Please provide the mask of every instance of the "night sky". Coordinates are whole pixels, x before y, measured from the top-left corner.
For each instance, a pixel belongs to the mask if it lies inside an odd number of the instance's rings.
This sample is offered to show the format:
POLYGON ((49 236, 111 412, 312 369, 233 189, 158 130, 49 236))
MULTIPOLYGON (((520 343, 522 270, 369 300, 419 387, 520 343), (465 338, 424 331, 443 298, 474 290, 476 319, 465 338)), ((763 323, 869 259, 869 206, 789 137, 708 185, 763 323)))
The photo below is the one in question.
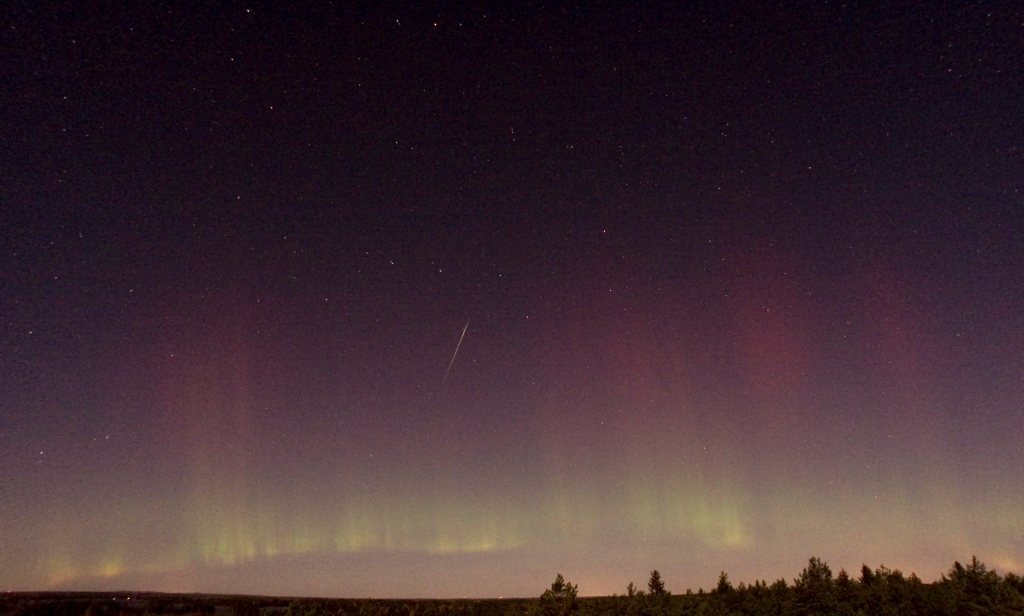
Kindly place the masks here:
POLYGON ((795 576, 812 554, 846 570, 883 564, 930 580, 974 554, 993 568, 1024 573, 1024 11, 1013 3, 885 3, 883 8, 824 3, 617 7, 615 3, 509 5, 497 8, 326 5, 308 10, 231 3, 218 9, 154 2, 101 5, 12 1, 0 13, 0 589, 120 589, 375 597, 537 596, 559 570, 585 594, 621 593, 657 567, 673 593, 712 585, 722 569, 735 581, 795 576))

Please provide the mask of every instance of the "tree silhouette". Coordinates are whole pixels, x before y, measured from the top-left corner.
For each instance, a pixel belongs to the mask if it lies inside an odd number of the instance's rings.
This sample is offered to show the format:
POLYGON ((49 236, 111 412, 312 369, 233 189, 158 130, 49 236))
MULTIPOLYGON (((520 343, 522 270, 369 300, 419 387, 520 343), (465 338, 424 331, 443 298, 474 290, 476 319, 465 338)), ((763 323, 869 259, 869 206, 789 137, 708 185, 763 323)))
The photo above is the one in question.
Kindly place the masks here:
POLYGON ((715 591, 716 593, 721 594, 726 594, 732 591, 733 587, 730 581, 726 572, 722 571, 719 576, 715 591))
POLYGON ((1001 580, 996 572, 987 569, 987 567, 973 556, 971 562, 966 568, 957 561, 951 570, 942 577, 942 582, 952 593, 953 604, 958 615, 970 616, 984 614, 1018 614, 1024 611, 1024 599, 1007 580, 1001 580))
POLYGON ((834 584, 831 570, 828 565, 816 557, 811 557, 807 565, 796 580, 794 585, 795 601, 795 613, 803 615, 823 615, 833 613, 835 605, 834 590, 834 584))
POLYGON ((627 586, 625 600, 623 603, 623 608, 618 612, 630 616, 638 616, 647 614, 646 603, 646 594, 642 589, 638 589, 632 581, 627 586))
POLYGON ((648 590, 650 595, 655 596, 664 596, 669 594, 666 590, 660 574, 657 570, 652 570, 648 584, 648 590))
POLYGON ((873 571, 865 564, 863 564, 861 570, 860 583, 864 586, 870 586, 875 582, 875 577, 873 571))
POLYGON ((577 600, 577 586, 566 581, 559 572, 550 588, 541 595, 539 605, 540 613, 546 616, 566 616, 578 610, 579 606, 577 600))

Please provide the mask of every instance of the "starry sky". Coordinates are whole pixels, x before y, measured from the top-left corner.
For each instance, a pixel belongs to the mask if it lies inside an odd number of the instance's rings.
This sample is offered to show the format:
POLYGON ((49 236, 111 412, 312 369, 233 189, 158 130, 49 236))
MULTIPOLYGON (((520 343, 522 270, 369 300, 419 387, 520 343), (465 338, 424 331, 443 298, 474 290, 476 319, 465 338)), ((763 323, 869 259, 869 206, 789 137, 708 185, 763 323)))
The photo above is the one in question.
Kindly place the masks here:
POLYGON ((229 2, 215 9, 166 2, 113 4, 12 1, 0 12, 0 589, 119 589, 374 597, 536 596, 559 570, 585 594, 619 593, 657 567, 673 593, 712 585, 722 569, 735 581, 795 576, 813 554, 838 569, 883 564, 931 579, 973 554, 997 570, 1024 571, 1024 114, 1024 12, 1012 3, 715 3, 709 4, 540 3, 489 7, 328 4, 299 9, 229 2))

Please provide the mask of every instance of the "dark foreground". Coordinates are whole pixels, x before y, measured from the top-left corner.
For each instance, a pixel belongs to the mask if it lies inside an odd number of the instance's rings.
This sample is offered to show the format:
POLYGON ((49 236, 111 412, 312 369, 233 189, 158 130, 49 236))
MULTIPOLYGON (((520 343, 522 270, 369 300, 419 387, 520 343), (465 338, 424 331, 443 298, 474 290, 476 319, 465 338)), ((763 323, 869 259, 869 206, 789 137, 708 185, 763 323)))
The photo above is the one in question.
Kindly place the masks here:
POLYGON ((141 616, 145 615, 294 616, 587 616, 623 615, 634 616, 739 615, 932 615, 1024 615, 1024 578, 1011 573, 1001 576, 975 559, 966 567, 957 562, 939 581, 926 584, 916 577, 883 567, 873 570, 864 565, 856 578, 842 571, 834 577, 828 565, 813 557, 792 584, 781 579, 770 584, 763 580, 734 586, 723 571, 715 589, 673 594, 667 591, 658 571, 653 571, 646 589, 637 589, 631 582, 623 595, 578 598, 576 587, 560 576, 538 599, 413 600, 287 598, 227 595, 108 592, 16 592, 0 594, 0 613, 27 616, 141 616))

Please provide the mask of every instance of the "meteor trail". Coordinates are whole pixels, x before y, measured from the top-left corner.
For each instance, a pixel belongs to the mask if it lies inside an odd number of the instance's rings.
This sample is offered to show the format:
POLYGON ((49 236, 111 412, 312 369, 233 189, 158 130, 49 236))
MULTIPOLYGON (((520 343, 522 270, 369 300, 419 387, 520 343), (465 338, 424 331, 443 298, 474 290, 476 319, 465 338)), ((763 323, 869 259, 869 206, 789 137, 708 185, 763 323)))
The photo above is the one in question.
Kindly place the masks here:
POLYGON ((469 321, 468 319, 461 334, 458 342, 450 362, 443 378, 443 382, 445 382, 453 364, 457 355, 458 351, 460 347, 469 325, 469 321))

